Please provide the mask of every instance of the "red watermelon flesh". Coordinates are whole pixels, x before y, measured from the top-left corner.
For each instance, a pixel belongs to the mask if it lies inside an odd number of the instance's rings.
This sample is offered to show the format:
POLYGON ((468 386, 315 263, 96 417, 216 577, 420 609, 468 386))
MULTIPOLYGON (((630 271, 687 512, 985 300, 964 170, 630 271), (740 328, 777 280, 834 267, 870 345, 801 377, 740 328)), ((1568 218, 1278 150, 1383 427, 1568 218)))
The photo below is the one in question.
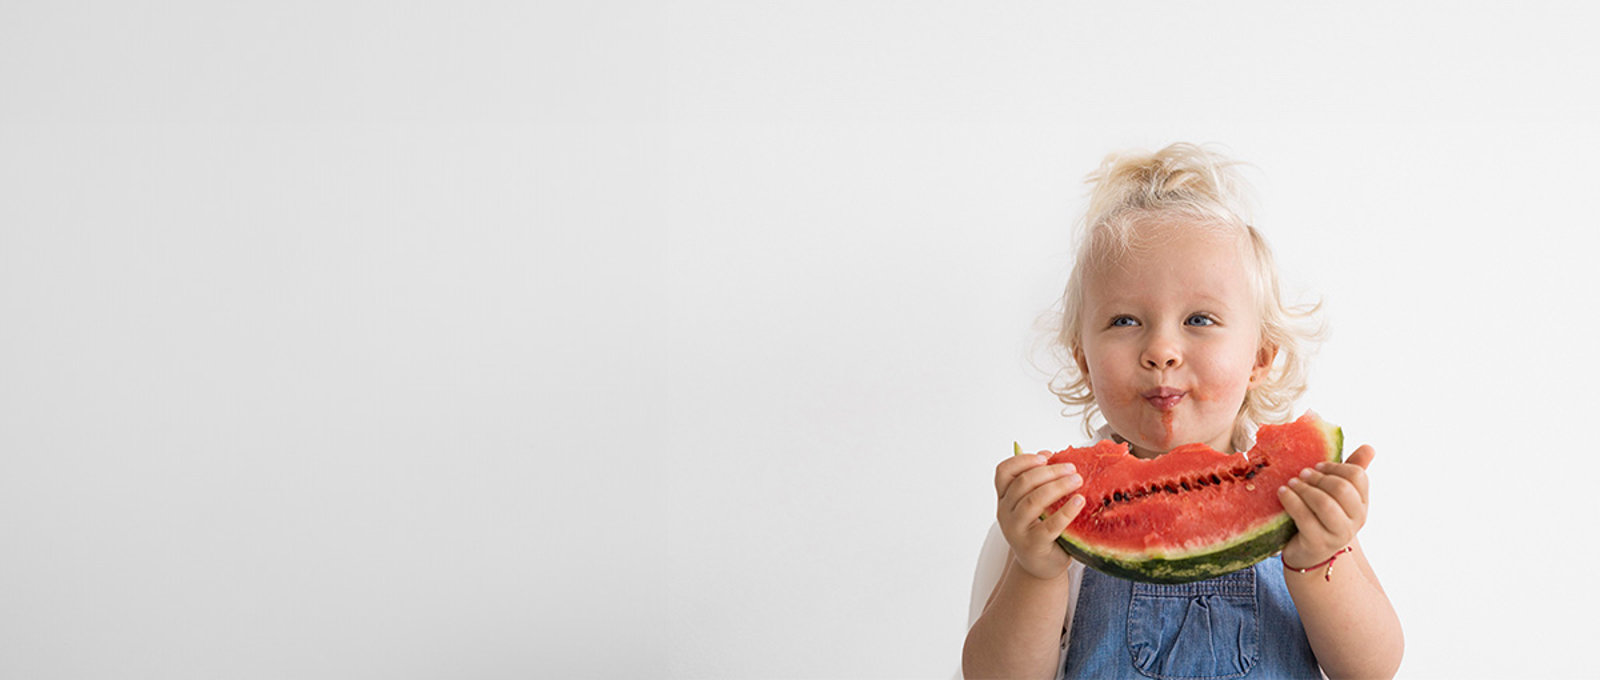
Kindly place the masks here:
MULTIPOLYGON (((1252 565, 1280 550, 1294 532, 1294 526, 1278 500, 1276 490, 1304 469, 1323 461, 1340 461, 1342 431, 1309 412, 1293 423, 1260 427, 1255 446, 1246 454, 1222 454, 1203 444, 1187 444, 1149 461, 1131 456, 1126 445, 1104 440, 1091 447, 1066 449, 1051 456, 1050 463, 1073 463, 1085 481, 1079 491, 1088 502, 1057 541, 1063 548, 1089 565, 1132 580, 1173 583, 1209 578, 1252 565)), ((1053 513, 1066 499, 1049 508, 1053 513)))

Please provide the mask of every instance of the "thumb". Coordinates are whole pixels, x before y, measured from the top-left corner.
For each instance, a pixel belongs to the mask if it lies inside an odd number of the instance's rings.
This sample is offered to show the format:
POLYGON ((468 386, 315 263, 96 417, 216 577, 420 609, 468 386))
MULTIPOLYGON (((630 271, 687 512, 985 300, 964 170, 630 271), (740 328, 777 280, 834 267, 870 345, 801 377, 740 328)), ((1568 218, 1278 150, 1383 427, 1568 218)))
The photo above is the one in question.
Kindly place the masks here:
POLYGON ((1347 458, 1345 463, 1352 464, 1366 470, 1375 457, 1375 451, 1370 445, 1362 445, 1347 458))

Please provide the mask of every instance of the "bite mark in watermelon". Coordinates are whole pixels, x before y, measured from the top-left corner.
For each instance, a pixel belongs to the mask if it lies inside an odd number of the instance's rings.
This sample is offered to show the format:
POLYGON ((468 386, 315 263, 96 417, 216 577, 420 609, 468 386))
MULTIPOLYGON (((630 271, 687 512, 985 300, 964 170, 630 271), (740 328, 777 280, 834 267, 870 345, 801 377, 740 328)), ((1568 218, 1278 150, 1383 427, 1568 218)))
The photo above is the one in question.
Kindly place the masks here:
MULTIPOLYGON (((1297 530, 1278 500, 1276 490, 1303 470, 1323 461, 1340 462, 1343 431, 1309 412, 1290 424, 1261 426, 1254 447, 1245 455, 1221 453, 1203 444, 1186 444, 1153 459, 1139 459, 1128 452, 1127 445, 1106 440, 1089 447, 1064 449, 1050 456, 1050 464, 1073 463, 1084 481, 1078 492, 1088 502, 1056 542, 1076 559, 1104 572, 1130 580, 1160 583, 1182 583, 1210 578, 1248 567, 1280 551, 1297 530)), ((1064 498, 1050 507, 1048 515, 1065 503, 1064 498)))

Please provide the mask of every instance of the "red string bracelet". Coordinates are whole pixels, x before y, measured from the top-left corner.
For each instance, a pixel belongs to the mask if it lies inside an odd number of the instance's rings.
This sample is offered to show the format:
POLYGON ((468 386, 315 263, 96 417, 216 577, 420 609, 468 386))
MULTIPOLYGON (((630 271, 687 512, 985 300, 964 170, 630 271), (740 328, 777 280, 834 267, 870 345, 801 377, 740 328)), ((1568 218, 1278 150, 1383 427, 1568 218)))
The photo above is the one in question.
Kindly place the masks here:
POLYGON ((1353 547, 1348 546, 1336 552, 1328 559, 1306 568, 1298 568, 1290 566, 1285 563, 1284 568, 1302 573, 1306 573, 1325 566, 1327 567, 1325 574, 1325 581, 1331 581, 1331 577, 1334 561, 1341 555, 1352 551, 1353 547))

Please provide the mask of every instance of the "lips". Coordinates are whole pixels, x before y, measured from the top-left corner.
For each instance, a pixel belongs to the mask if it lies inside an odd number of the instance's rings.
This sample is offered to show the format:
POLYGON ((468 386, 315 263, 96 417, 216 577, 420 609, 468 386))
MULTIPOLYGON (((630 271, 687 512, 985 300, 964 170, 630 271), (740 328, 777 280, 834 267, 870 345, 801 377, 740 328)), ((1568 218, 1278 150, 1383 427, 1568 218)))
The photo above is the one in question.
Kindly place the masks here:
POLYGON ((1157 409, 1164 411, 1174 408, 1186 395, 1186 391, 1168 387, 1161 387, 1143 392, 1140 396, 1157 409))

